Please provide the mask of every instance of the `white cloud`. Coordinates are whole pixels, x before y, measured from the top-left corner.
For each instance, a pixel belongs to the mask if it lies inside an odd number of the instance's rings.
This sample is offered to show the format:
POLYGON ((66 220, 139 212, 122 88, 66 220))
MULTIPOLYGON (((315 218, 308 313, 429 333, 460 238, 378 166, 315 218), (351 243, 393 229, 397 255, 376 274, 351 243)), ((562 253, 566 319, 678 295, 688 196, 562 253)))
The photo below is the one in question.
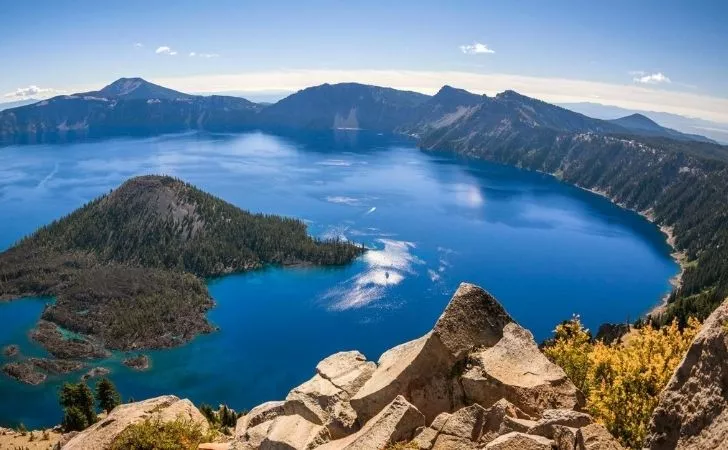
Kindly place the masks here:
POLYGON ((189 55, 191 57, 210 58, 215 58, 220 56, 219 54, 215 53, 202 53, 190 52, 189 55))
POLYGON ((172 50, 170 47, 166 46, 161 46, 156 49, 155 53, 157 54, 174 56, 177 55, 177 52, 172 50))
POLYGON ((637 83, 650 84, 671 83, 670 78, 666 76, 661 72, 654 73, 648 74, 642 71, 634 71, 629 73, 634 76, 633 81, 637 83))
POLYGON ((145 46, 142 43, 138 42, 137 42, 133 44, 135 48, 141 48, 145 46))
POLYGON ((496 52, 491 49, 485 44, 475 42, 471 45, 462 45, 459 47, 462 53, 467 54, 492 54, 496 52))
POLYGON ((34 85, 29 85, 31 86, 16 89, 14 92, 6 93, 3 97, 15 97, 19 98, 38 97, 42 97, 51 95, 56 93, 63 92, 50 88, 41 88, 34 85))
MULTIPOLYGON (((508 89, 552 103, 592 102, 598 97, 600 103, 630 109, 666 112, 728 124, 728 98, 686 91, 660 89, 660 85, 637 84, 629 83, 617 84, 595 81, 561 78, 538 77, 500 73, 480 73, 460 71, 374 70, 342 70, 296 69, 292 70, 276 70, 149 79, 155 83, 184 92, 211 93, 230 91, 292 93, 304 88, 324 83, 357 82, 433 94, 446 84, 465 89, 477 94, 493 95, 508 89)), ((109 83, 102 79, 99 83, 64 86, 65 92, 81 92, 97 90, 109 83)), ((674 81, 671 86, 678 86, 674 81)))

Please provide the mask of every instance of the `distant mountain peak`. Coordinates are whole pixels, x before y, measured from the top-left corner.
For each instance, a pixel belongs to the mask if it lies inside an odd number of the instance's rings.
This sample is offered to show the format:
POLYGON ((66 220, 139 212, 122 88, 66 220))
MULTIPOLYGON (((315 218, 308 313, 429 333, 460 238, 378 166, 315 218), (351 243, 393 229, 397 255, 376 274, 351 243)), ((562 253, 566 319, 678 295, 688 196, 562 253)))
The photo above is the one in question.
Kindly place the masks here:
POLYGON ((651 119, 642 114, 636 113, 613 120, 611 122, 632 130, 638 130, 661 131, 665 130, 663 127, 651 119))
POLYGON ((628 116, 622 118, 626 120, 645 122, 643 123, 648 124, 659 126, 656 122, 644 115, 639 113, 635 113, 628 116))
POLYGON ((110 94, 114 96, 120 96, 127 95, 145 84, 152 84, 141 78, 135 77, 133 78, 121 78, 102 88, 99 92, 110 94))
POLYGON ((170 100, 182 98, 189 98, 193 96, 157 85, 138 77, 126 78, 125 77, 117 80, 98 91, 86 93, 90 95, 108 98, 141 99, 165 99, 170 100))
POLYGON ((519 93, 513 90, 506 90, 497 94, 495 98, 502 100, 509 100, 532 101, 536 99, 519 93))
POLYGON ((432 97, 430 101, 439 104, 446 104, 450 105, 455 104, 460 104, 463 106, 471 106, 481 102, 486 96, 472 93, 463 89, 453 87, 449 85, 445 85, 432 97))
POLYGON ((435 97, 439 96, 448 95, 467 95, 472 96, 477 95, 470 92, 466 90, 458 88, 449 85, 445 85, 439 89, 439 90, 435 95, 435 97))

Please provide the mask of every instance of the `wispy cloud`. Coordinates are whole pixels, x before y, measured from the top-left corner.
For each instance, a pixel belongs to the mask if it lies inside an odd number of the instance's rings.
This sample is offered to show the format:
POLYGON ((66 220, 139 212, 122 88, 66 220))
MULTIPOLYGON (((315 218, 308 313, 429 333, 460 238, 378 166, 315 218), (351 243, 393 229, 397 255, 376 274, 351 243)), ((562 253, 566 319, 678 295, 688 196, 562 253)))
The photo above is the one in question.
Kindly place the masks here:
MULTIPOLYGON (((227 91, 245 91, 250 94, 267 92, 290 93, 312 86, 327 83, 357 82, 419 92, 434 95, 444 84, 456 86, 474 93, 492 95, 510 89, 535 98, 553 103, 593 102, 598 99, 599 103, 631 109, 666 112, 728 124, 728 98, 691 91, 679 91, 680 83, 673 81, 670 85, 672 89, 664 89, 665 84, 615 83, 578 79, 528 76, 504 73, 480 73, 464 71, 370 70, 297 69, 289 70, 249 71, 240 73, 196 75, 192 76, 151 78, 152 82, 184 92, 205 93, 211 94, 227 91)), ((101 80, 96 83, 63 86, 64 92, 83 92, 97 90, 108 84, 108 80, 101 80)))
POLYGON ((647 73, 643 71, 633 71, 628 73, 633 76, 633 81, 637 83, 648 84, 652 84, 671 83, 670 78, 665 75, 661 72, 651 73, 647 73))
MULTIPOLYGON (((478 94, 494 95, 510 88, 529 96, 553 103, 569 103, 593 101, 598 97, 600 103, 631 109, 668 112, 720 122, 728 124, 728 98, 674 90, 659 89, 666 84, 615 84, 596 81, 562 78, 527 76, 503 73, 480 73, 461 71, 370 70, 335 70, 300 69, 292 70, 250 71, 241 73, 151 79, 156 83, 186 92, 209 93, 225 91, 263 91, 294 92, 307 87, 324 83, 357 82, 433 94, 446 84, 456 86, 478 94)), ((68 91, 97 90, 102 83, 95 85, 78 86, 68 91)), ((670 86, 678 86, 674 81, 670 86)))
POLYGON ((53 95, 52 94, 63 92, 55 89, 49 88, 41 88, 35 85, 29 85, 31 86, 16 89, 14 92, 7 93, 3 96, 9 98, 11 97, 22 98, 53 95))
POLYGON ((210 58, 216 58, 220 56, 219 54, 215 53, 202 53, 190 52, 189 55, 191 57, 210 58))
POLYGON ((496 53, 485 44, 475 42, 470 45, 462 45, 459 47, 462 53, 467 54, 492 54, 496 53))
POLYGON ((177 55, 177 52, 172 50, 169 46, 161 46, 157 48, 155 52, 156 54, 173 56, 177 55))

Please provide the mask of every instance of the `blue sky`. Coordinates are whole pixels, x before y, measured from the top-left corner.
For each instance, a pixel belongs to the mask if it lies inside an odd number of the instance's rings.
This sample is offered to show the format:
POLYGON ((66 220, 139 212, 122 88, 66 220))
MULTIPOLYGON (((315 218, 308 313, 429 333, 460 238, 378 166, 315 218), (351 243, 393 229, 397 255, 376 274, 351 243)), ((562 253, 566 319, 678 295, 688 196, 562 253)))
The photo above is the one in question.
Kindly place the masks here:
POLYGON ((325 1, 140 1, 110 2, 88 1, 0 1, 0 67, 0 101, 17 100, 24 94, 43 96, 97 88, 123 76, 139 76, 190 92, 242 91, 290 91, 321 82, 361 81, 431 92, 446 83, 488 94, 511 88, 551 101, 594 101, 628 107, 644 107, 728 122, 728 2, 720 1, 503 1, 395 1, 379 2, 325 1))

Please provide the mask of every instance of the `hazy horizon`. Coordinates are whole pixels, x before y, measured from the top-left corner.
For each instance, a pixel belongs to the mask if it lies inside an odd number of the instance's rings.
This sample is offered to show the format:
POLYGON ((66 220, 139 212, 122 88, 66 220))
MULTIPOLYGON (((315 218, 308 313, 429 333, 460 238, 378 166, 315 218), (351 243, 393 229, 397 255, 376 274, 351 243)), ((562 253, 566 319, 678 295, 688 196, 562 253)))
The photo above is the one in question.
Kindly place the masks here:
POLYGON ((701 1, 699 6, 651 1, 637 2, 620 1, 589 5, 574 1, 509 3, 465 1, 445 7, 434 1, 340 6, 337 2, 319 0, 304 4, 276 0, 262 4, 227 1, 207 2, 146 2, 131 0, 121 5, 98 4, 88 0, 55 3, 52 8, 37 0, 31 0, 20 5, 7 5, 3 39, 0 43, 0 60, 6 62, 0 85, 0 102, 95 90, 121 77, 137 76, 180 91, 205 93, 235 91, 250 93, 293 92, 312 85, 352 81, 432 94, 446 84, 488 96, 509 89, 552 103, 596 102, 630 109, 665 112, 728 124, 728 82, 726 76, 728 31, 722 22, 728 7, 720 1, 701 1))

